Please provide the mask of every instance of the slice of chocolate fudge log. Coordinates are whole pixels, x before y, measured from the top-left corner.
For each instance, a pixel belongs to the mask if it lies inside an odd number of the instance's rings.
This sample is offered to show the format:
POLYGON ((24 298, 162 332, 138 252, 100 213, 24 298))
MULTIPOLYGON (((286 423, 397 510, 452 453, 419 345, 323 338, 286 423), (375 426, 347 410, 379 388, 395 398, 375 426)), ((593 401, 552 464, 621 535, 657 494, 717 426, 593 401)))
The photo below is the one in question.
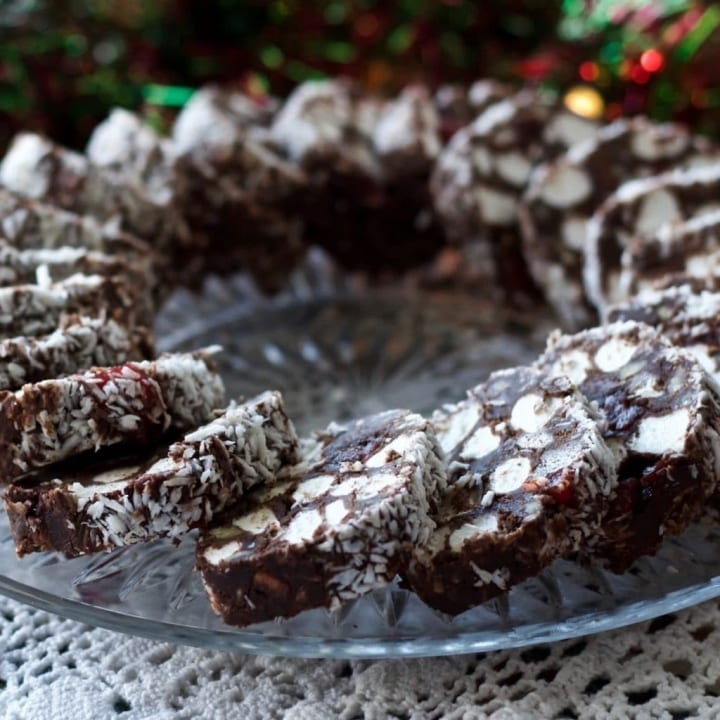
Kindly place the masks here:
MULTIPOLYGON (((0 238, 18 250, 56 250, 66 248, 84 249, 90 251, 116 255, 150 277, 157 272, 160 262, 159 256, 141 239, 116 229, 113 222, 101 224, 91 217, 78 215, 39 201, 30 200, 0 188, 0 238)), ((154 283, 152 287, 157 288, 160 283, 154 283)), ((152 295, 160 297, 155 291, 152 295)))
POLYGON ((434 526, 429 513, 438 491, 445 486, 445 474, 437 442, 425 419, 406 411, 388 411, 340 427, 334 424, 305 445, 303 463, 291 470, 287 479, 272 488, 255 490, 231 514, 211 524, 199 537, 196 563, 214 610, 229 624, 246 625, 279 617, 288 618, 307 609, 322 607, 333 608, 385 585, 394 579, 412 546, 425 544, 434 526))
POLYGON ((658 328, 664 337, 674 345, 684 348, 693 354, 707 372, 713 377, 720 387, 720 293, 695 289, 691 284, 683 284, 660 290, 647 290, 625 302, 609 306, 606 315, 607 322, 637 321, 658 328))
POLYGON ((269 96, 255 97, 234 89, 211 85, 198 89, 185 105, 175 121, 172 131, 172 141, 179 152, 213 156, 221 148, 231 148, 249 132, 257 128, 268 127, 278 107, 277 101, 269 96))
POLYGON ((424 603, 449 614, 458 614, 485 601, 536 574, 557 558, 575 551, 596 533, 617 480, 617 459, 601 437, 596 418, 588 404, 566 377, 548 375, 527 367, 495 372, 487 382, 469 391, 467 400, 435 412, 431 421, 445 454, 449 484, 436 516, 437 527, 426 546, 417 547, 404 577, 424 603))
POLYGON ((197 248, 203 248, 203 272, 225 273, 239 269, 247 270, 263 290, 273 292, 285 286, 289 275, 304 257, 306 250, 301 231, 301 218, 307 179, 301 170, 281 156, 258 132, 268 119, 266 110, 241 93, 225 92, 215 88, 208 88, 195 94, 179 115, 173 128, 173 143, 184 162, 189 177, 186 214, 197 248))
MULTIPOLYGON (((402 207, 402 203, 390 203, 384 185, 383 168, 374 146, 373 133, 385 108, 381 101, 363 93, 348 80, 306 82, 299 86, 289 97, 276 116, 270 129, 270 138, 285 156, 303 170, 309 179, 304 216, 306 241, 324 247, 345 269, 367 271, 375 274, 390 273, 403 269, 413 263, 414 237, 431 228, 426 219, 402 207)), ((405 122, 416 116, 411 106, 408 114, 403 100, 401 109, 394 111, 388 106, 389 124, 401 119, 404 128, 399 139, 383 134, 379 141, 381 147, 388 150, 396 140, 401 144, 405 134, 414 132, 405 122)), ((419 243, 420 251, 425 252, 425 241, 419 243)), ((415 131, 411 144, 416 143, 418 135, 415 131)), ((421 123, 426 119, 426 113, 422 113, 421 123)))
POLYGON ((142 327, 128 328, 107 317, 96 318, 73 314, 61 317, 59 327, 48 335, 36 337, 19 336, 0 340, 0 390, 17 390, 26 384, 70 374, 96 366, 116 365, 130 361, 144 360, 154 356, 153 340, 150 331, 142 327))
MULTIPOLYGON (((46 288, 77 275, 98 276, 110 279, 118 291, 121 302, 126 295, 132 304, 121 314, 134 316, 138 321, 151 325, 155 314, 156 300, 151 290, 155 285, 155 276, 149 263, 144 260, 136 261, 133 257, 125 258, 122 254, 101 252, 80 247, 69 247, 21 250, 0 238, 0 287, 28 284, 36 284, 46 288)), ((110 305, 108 314, 112 314, 116 309, 110 305)))
POLYGON ((171 202, 158 202, 140 185, 106 169, 96 167, 83 155, 56 145, 44 137, 30 133, 22 133, 15 137, 0 165, 0 185, 10 191, 31 199, 41 200, 80 215, 90 215, 102 223, 114 221, 117 228, 139 236, 161 252, 166 253, 179 246, 186 246, 189 241, 188 227, 171 202))
POLYGON ((66 314, 75 313, 112 319, 128 327, 139 325, 133 294, 124 286, 111 279, 93 275, 76 274, 62 281, 45 285, 31 284, 0 287, 0 339, 21 336, 35 337, 53 332, 66 314))
POLYGON ((111 550, 119 547, 164 537, 179 539, 191 529, 205 524, 226 507, 257 485, 273 486, 282 468, 299 462, 298 442, 292 423, 287 416, 279 392, 267 392, 242 404, 232 404, 217 418, 186 435, 182 440, 134 457, 122 456, 88 463, 77 459, 64 465, 37 471, 5 488, 4 501, 18 555, 47 550, 59 551, 72 556, 111 550))
POLYGON ((518 211, 521 197, 534 167, 556 156, 575 143, 593 136, 597 131, 597 123, 573 114, 556 101, 548 101, 537 92, 524 90, 490 107, 471 124, 457 132, 440 155, 431 182, 435 208, 440 217, 449 241, 459 246, 478 245, 480 249, 468 255, 468 272, 496 294, 510 298, 532 295, 533 286, 521 256, 518 211))
POLYGON ((81 453, 121 444, 139 447, 151 445, 170 432, 186 430, 208 421, 213 411, 224 405, 224 387, 208 351, 199 351, 191 354, 166 354, 153 361, 131 362, 111 367, 94 367, 84 372, 23 386, 19 391, 0 394, 0 481, 7 482, 31 470, 49 465, 81 453))
POLYGON ((643 236, 654 236, 663 226, 720 209, 720 160, 711 164, 676 170, 660 176, 627 182, 618 188, 599 208, 588 223, 584 265, 584 283, 588 298, 601 313, 606 305, 622 298, 617 289, 621 272, 624 251, 634 239, 643 236))
POLYGON ((472 83, 469 88, 461 85, 441 85, 434 94, 433 101, 439 116, 442 140, 446 142, 461 128, 471 123, 490 106, 510 96, 513 92, 510 86, 493 79, 481 79, 472 83))
POLYGON ((622 119, 600 129, 595 136, 575 145, 554 161, 540 167, 533 173, 520 206, 520 215, 523 238, 523 251, 534 279, 558 314, 569 327, 577 327, 587 324, 594 319, 594 311, 586 300, 582 282, 583 250, 585 246, 587 222, 601 203, 623 183, 634 179, 656 175, 682 163, 707 160, 713 156, 720 161, 720 153, 712 150, 708 140, 690 134, 683 126, 675 124, 657 124, 639 116, 633 119, 622 119))
POLYGON ((121 108, 114 108, 106 119, 93 130, 86 147, 86 155, 92 165, 112 172, 134 186, 142 187, 158 204, 170 207, 182 201, 186 194, 187 177, 179 154, 170 140, 159 135, 137 115, 121 108))
POLYGON ((623 572, 640 556, 655 553, 665 536, 681 533, 716 491, 720 469, 720 400, 718 387, 690 352, 672 346, 657 330, 642 323, 628 321, 591 329, 572 336, 551 335, 545 352, 537 362, 545 372, 567 374, 602 416, 603 434, 608 445, 617 455, 619 466, 619 482, 610 502, 609 510, 595 537, 589 538, 580 550, 582 556, 601 563, 615 572, 623 572))
POLYGON ((375 210, 375 226, 371 230, 377 240, 382 240, 382 250, 366 260, 366 267, 375 264, 374 270, 379 273, 385 268, 399 271, 423 265, 433 259, 445 244, 444 234, 433 209, 429 186, 430 176, 442 147, 440 119, 429 91, 423 85, 407 86, 397 97, 383 106, 372 132, 373 148, 379 162, 382 186, 382 203, 375 210))
POLYGON ((97 275, 120 279, 134 285, 153 282, 149 266, 136 263, 120 254, 92 250, 82 247, 65 246, 56 248, 20 249, 8 241, 0 238, 0 285, 7 286, 30 283, 46 284, 66 279, 78 273, 85 275, 97 275))
POLYGON ((611 298, 614 303, 630 300, 633 296, 654 288, 667 287, 672 285, 706 281, 717 286, 720 273, 720 209, 695 216, 686 221, 671 222, 661 226, 654 234, 633 236, 628 242, 622 253, 620 272, 611 298))

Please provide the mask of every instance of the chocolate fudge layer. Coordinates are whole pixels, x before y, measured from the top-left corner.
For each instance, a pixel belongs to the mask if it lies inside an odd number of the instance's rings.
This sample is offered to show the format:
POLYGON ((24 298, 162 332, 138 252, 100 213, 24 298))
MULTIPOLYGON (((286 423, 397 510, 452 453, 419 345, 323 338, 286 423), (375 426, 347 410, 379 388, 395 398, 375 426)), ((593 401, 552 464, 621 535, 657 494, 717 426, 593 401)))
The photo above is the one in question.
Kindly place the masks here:
POLYGON ((0 390, 18 390, 25 384, 74 373, 95 366, 117 365, 129 361, 144 360, 154 355, 152 335, 146 328, 138 327, 130 329, 106 317, 94 318, 78 315, 62 316, 58 329, 48 335, 37 337, 21 336, 0 340, 0 390))
POLYGON ((41 136, 29 133, 22 133, 15 137, 0 165, 0 185, 13 192, 25 197, 44 201, 80 215, 89 215, 101 222, 115 222, 117 228, 135 234, 151 243, 153 247, 162 252, 172 251, 176 245, 186 245, 189 239, 187 227, 171 203, 160 203, 135 182, 126 180, 117 173, 93 166, 85 156, 59 146, 41 136))
POLYGON ((76 461, 66 467, 38 471, 5 488, 4 501, 18 555, 45 550, 56 550, 71 556, 110 550, 114 548, 164 537, 179 539, 190 530, 208 522, 229 503, 235 501, 251 488, 261 484, 272 486, 282 468, 298 462, 298 441, 293 427, 285 412, 280 393, 268 392, 240 405, 232 404, 217 418, 188 434, 180 441, 144 454, 140 459, 124 457, 89 464, 76 461))
POLYGON ((137 319, 134 297, 125 286, 112 279, 91 275, 76 274, 59 282, 45 285, 32 284, 0 287, 0 338, 23 336, 35 337, 53 332, 59 326, 63 316, 69 313, 77 313, 94 317, 107 317, 129 327, 135 326, 137 319))
POLYGON ((672 171, 664 175, 625 183, 608 198, 588 222, 584 270, 584 280, 587 296, 601 313, 605 305, 622 298, 617 291, 625 249, 632 243, 643 242, 639 238, 655 236, 664 226, 686 220, 696 216, 720 209, 720 161, 710 165, 672 171))
POLYGON ((84 452, 120 444, 138 447, 152 445, 169 432, 186 430, 208 421, 214 409, 224 406, 224 386, 207 351, 199 351, 191 354, 166 354, 153 361, 131 362, 111 367, 96 367, 80 373, 27 385, 15 392, 0 393, 0 481, 7 482, 33 469, 40 468, 84 452))
POLYGON ((681 163, 700 161, 712 155, 709 140, 692 136, 683 126, 675 124, 656 124, 645 118, 622 119, 598 130, 595 136, 575 145, 554 161, 539 168, 534 172, 520 206, 520 216, 523 239, 523 251, 533 278, 555 310, 568 326, 579 327, 593 320, 594 312, 586 300, 582 282, 583 252, 587 238, 586 223, 603 201, 626 181, 657 174, 681 163))
POLYGON ((261 489, 248 495, 237 511, 212 524, 200 536, 196 561, 213 608, 228 624, 245 625, 278 617, 290 617, 304 610, 319 607, 333 608, 391 582, 411 547, 426 543, 434 526, 428 512, 439 490, 445 486, 445 474, 436 440, 424 418, 406 411, 389 411, 340 427, 334 424, 306 445, 304 462, 290 472, 288 480, 268 489, 261 489))
POLYGON ((594 536, 607 509, 608 499, 617 481, 617 459, 602 439, 592 409, 567 378, 549 376, 530 368, 518 368, 494 373, 487 382, 469 391, 467 400, 434 413, 432 423, 445 454, 448 471, 448 488, 436 517, 437 527, 426 546, 417 547, 405 576, 413 590, 430 606, 455 615, 479 604, 536 574, 558 557, 576 551, 587 538, 594 536))
POLYGON ((519 202, 534 166, 556 156, 575 143, 593 136, 597 130, 596 123, 575 115, 554 101, 547 102, 536 92, 525 90, 490 107, 471 124, 457 132, 440 155, 432 180, 434 204, 450 241, 460 245, 474 244, 480 247, 474 259, 478 266, 476 273, 479 279, 484 277, 488 286, 509 297, 531 293, 532 285, 521 257, 518 217, 519 202))
POLYGON ((619 483, 610 500, 610 509, 596 536, 587 539, 580 549, 581 555, 600 562, 615 572, 623 572, 640 556, 655 553, 665 536, 681 533, 716 490, 720 469, 720 400, 718 387, 690 352, 674 347, 656 330, 642 323, 628 321, 591 329, 575 335, 565 336, 556 333, 550 336, 547 349, 536 364, 546 372, 568 375, 600 413, 604 438, 617 457, 619 465, 619 483))

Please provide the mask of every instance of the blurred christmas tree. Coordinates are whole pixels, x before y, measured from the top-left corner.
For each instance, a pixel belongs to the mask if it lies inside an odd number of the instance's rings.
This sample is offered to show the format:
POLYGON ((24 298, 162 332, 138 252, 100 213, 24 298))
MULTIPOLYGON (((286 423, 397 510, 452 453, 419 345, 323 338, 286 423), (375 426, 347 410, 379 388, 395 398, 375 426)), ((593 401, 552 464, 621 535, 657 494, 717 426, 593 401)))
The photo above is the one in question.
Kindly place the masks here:
POLYGON ((286 93, 294 84, 313 76, 353 74, 375 90, 388 91, 409 81, 466 82, 486 75, 563 87, 582 84, 579 97, 610 117, 623 113, 647 112, 658 118, 680 117, 719 135, 720 121, 720 8, 716 3, 685 0, 567 0, 555 2, 540 0, 465 1, 401 0, 395 4, 370 0, 288 0, 235 2, 230 0, 5 0, 0 3, 0 124, 6 137, 19 128, 42 130, 70 145, 81 146, 91 127, 114 105, 144 108, 161 119, 166 110, 183 104, 195 87, 207 81, 235 82, 251 92, 286 93))

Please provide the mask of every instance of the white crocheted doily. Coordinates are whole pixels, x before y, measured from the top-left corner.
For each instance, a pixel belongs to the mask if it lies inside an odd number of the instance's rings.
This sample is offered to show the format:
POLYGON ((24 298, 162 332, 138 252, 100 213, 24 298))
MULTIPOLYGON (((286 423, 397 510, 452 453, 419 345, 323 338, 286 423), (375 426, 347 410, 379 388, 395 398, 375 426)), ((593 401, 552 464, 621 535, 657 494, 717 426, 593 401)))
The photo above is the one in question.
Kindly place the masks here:
POLYGON ((0 598, 0 717, 6 720, 161 720, 198 718, 252 720, 281 717, 290 720, 407 720, 436 719, 549 720, 554 718, 675 720, 720 717, 720 600, 631 628, 589 638, 517 650, 445 658, 387 661, 299 660, 249 656, 189 648, 130 637, 76 623, 0 598))

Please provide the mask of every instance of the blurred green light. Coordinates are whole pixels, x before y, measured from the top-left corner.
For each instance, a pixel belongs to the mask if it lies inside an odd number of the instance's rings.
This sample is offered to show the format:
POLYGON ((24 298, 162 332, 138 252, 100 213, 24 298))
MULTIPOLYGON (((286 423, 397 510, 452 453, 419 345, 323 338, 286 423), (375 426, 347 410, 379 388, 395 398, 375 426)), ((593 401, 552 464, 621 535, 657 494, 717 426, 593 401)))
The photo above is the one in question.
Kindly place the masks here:
POLYGON ((675 52, 675 56, 682 60, 689 60, 699 49, 704 42, 720 24, 720 7, 717 5, 711 5, 697 22, 693 28, 685 37, 678 46, 675 52))
POLYGON ((347 8, 344 2, 331 2, 326 8, 324 13, 325 19, 329 24, 339 24, 345 21, 347 14, 347 8))
POLYGON ((284 55, 281 49, 276 46, 272 45, 263 48, 260 52, 260 58, 263 64, 269 68, 276 69, 282 65, 284 61, 284 55))
POLYGON ((328 42, 324 47, 324 54, 326 58, 334 62, 341 63, 347 63, 352 61, 356 56, 356 50, 352 44, 344 42, 328 42))
POLYGON ((169 86, 163 85, 152 84, 142 87, 142 93, 143 99, 149 104, 171 107, 179 107, 184 106, 194 92, 194 88, 179 86, 169 86))

